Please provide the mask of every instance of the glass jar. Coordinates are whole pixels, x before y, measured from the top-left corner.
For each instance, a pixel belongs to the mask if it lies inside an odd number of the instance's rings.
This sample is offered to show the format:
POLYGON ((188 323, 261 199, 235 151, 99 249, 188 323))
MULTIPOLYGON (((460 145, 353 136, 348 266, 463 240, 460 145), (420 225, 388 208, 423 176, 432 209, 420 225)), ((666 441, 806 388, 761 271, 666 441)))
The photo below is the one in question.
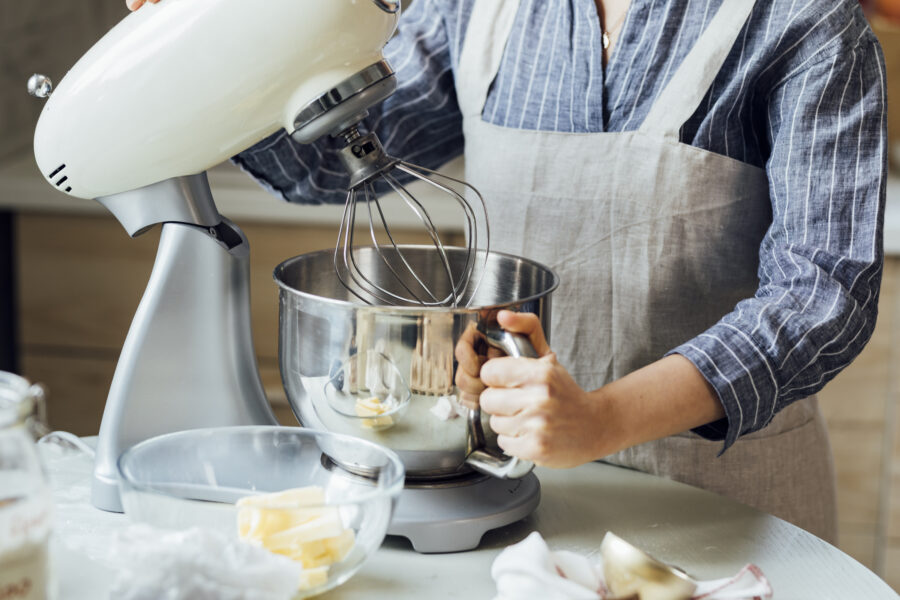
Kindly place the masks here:
POLYGON ((39 460, 34 438, 41 424, 44 402, 43 388, 13 374, 0 371, 0 600, 42 600, 48 597, 48 545, 51 527, 53 501, 50 487, 39 460))

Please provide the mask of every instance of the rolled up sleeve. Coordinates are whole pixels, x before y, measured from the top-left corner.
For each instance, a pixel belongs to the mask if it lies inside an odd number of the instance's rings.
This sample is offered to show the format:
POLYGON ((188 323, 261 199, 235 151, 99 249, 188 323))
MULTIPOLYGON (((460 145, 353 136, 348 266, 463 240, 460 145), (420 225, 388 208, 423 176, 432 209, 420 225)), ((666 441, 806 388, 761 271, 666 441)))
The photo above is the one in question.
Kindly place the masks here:
POLYGON ((743 300, 712 328, 672 351, 690 359, 716 391, 727 417, 694 430, 708 439, 724 440, 723 453, 742 435, 764 428, 780 410, 797 400, 815 394, 859 354, 874 330, 883 262, 883 216, 885 199, 887 142, 884 62, 879 46, 870 35, 849 51, 816 61, 782 81, 767 96, 770 154, 766 165, 773 219, 759 250, 759 287, 754 297, 743 300))

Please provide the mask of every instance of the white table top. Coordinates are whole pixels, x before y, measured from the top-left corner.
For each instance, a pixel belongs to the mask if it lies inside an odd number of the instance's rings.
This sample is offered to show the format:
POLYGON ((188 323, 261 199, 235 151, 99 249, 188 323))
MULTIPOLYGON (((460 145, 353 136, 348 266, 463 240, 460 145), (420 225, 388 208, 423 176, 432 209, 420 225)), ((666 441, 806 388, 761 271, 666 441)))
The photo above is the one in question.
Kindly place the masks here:
MULTIPOLYGON (((486 534, 478 550, 460 553, 423 555, 415 553, 405 539, 390 538, 347 584, 320 597, 329 600, 442 598, 491 599, 496 591, 489 571, 493 560, 505 546, 522 540, 530 531, 539 530, 553 550, 569 550, 588 555, 598 554, 601 539, 608 529, 666 562, 676 564, 700 580, 731 576, 747 563, 757 564, 769 578, 777 600, 836 599, 895 600, 900 597, 872 572, 836 548, 790 524, 717 495, 668 480, 595 462, 572 470, 537 469, 542 486, 542 502, 534 515, 516 524, 486 534)), ((52 548, 53 569, 62 599, 77 600, 104 598, 115 574, 95 560, 112 531, 127 524, 126 517, 96 510, 88 504, 90 461, 85 456, 65 457, 52 449, 44 451, 44 458, 56 491, 57 521, 52 548)))

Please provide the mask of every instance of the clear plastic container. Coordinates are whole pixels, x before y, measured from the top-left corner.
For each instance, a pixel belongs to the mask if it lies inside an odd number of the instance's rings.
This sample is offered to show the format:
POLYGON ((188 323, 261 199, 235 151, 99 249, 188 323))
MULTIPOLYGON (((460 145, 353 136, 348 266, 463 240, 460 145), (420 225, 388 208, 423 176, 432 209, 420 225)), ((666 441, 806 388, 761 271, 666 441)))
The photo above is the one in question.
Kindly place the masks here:
POLYGON ((48 541, 51 531, 53 503, 51 489, 41 466, 34 441, 43 408, 43 388, 31 385, 26 379, 10 373, 0 372, 0 598, 15 598, 19 600, 35 600, 49 597, 48 541))
POLYGON ((170 530, 185 530, 196 527, 210 529, 234 538, 249 536, 249 542, 301 562, 309 575, 296 597, 302 598, 322 593, 348 580, 381 545, 404 482, 404 468, 397 454, 383 447, 354 437, 293 427, 248 426, 201 429, 163 435, 137 444, 119 458, 121 496, 125 512, 132 521, 170 530), (287 494, 281 499, 261 506, 245 501, 236 505, 240 498, 301 488, 321 490, 320 498, 287 494), (317 525, 306 525, 305 516, 313 513, 320 519, 317 525))

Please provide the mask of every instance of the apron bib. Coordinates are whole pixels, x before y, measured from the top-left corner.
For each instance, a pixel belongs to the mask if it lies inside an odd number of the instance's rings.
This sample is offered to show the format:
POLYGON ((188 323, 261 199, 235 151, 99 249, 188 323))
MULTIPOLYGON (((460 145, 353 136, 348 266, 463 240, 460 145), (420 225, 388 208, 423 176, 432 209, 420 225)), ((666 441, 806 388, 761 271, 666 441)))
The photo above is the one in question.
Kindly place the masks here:
MULTIPOLYGON (((632 132, 575 134, 506 128, 483 122, 482 114, 488 92, 497 74, 519 4, 518 0, 481 0, 475 3, 456 75, 457 96, 464 119, 466 179, 482 192, 488 209, 492 249, 534 259, 555 269, 561 281, 553 299, 552 345, 560 361, 584 389, 592 390, 663 357, 668 351, 702 333, 756 292, 759 246, 772 218, 765 170, 678 141, 681 127, 697 110, 752 11, 754 0, 726 1, 657 100, 640 129, 632 132)), ((720 458, 721 442, 708 441, 691 432, 636 446, 606 458, 608 462, 656 474, 720 493, 798 525, 829 541, 836 537, 835 481, 829 441, 815 398, 808 398, 783 409, 764 430, 742 437, 720 458)))

